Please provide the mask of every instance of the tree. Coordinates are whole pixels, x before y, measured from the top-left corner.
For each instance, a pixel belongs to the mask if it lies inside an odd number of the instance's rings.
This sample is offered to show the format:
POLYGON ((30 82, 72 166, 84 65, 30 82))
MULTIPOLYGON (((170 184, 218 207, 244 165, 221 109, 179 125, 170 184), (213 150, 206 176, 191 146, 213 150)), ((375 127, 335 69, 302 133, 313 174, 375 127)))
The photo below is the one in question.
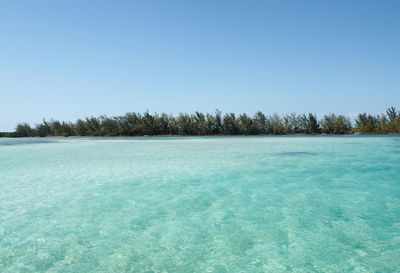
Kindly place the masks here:
POLYGON ((316 134, 320 133, 320 127, 316 114, 309 113, 308 116, 303 115, 303 120, 305 123, 305 132, 309 134, 316 134))
POLYGON ((285 127, 282 118, 276 113, 269 117, 268 121, 269 127, 268 131, 272 134, 284 134, 285 132, 285 127))
MULTIPOLYGON (((13 136, 20 137, 39 136, 43 137, 48 136, 133 136, 156 135, 217 135, 221 134, 230 135, 281 134, 295 134, 299 133, 312 134, 324 133, 329 134, 344 134, 351 133, 353 129, 350 119, 344 115, 325 114, 320 121, 315 114, 299 115, 293 113, 282 116, 275 114, 268 116, 259 111, 252 116, 245 114, 223 113, 217 109, 214 114, 204 114, 197 111, 193 114, 181 113, 177 116, 164 113, 159 114, 146 111, 142 114, 134 112, 129 112, 122 116, 110 117, 104 116, 79 119, 74 123, 56 120, 43 121, 32 128, 28 123, 18 123, 13 134, 1 134, 0 136, 13 136)), ((355 120, 355 132, 366 134, 387 133, 400 133, 400 113, 393 107, 389 107, 386 112, 376 116, 364 113, 359 114, 355 120)))
POLYGON ((267 120, 265 115, 262 112, 258 111, 256 113, 253 118, 254 127, 257 134, 266 134, 267 132, 266 128, 267 124, 267 120))
POLYGON ((235 135, 239 134, 239 125, 234 113, 228 113, 224 115, 223 120, 222 129, 222 133, 228 135, 235 135))
POLYGON ((217 109, 215 113, 214 120, 213 128, 212 130, 212 134, 220 134, 222 130, 222 112, 217 109))
POLYGON ((256 132, 253 120, 246 114, 241 114, 240 116, 239 114, 238 125, 240 134, 247 135, 251 135, 256 134, 256 132))
POLYGON ((30 126, 28 123, 24 122, 25 123, 18 123, 16 127, 15 132, 16 136, 21 137, 30 137, 35 136, 35 132, 30 126))
POLYGON ((391 107, 386 110, 386 114, 388 118, 388 125, 387 131, 391 133, 400 133, 400 112, 397 112, 395 108, 393 107, 391 107))
POLYGON ((342 115, 337 116, 334 114, 326 114, 328 115, 324 115, 323 119, 321 121, 321 127, 323 132, 327 134, 345 134, 350 133, 351 129, 351 124, 350 119, 342 115))
POLYGON ((365 114, 367 113, 363 113, 358 115, 355 121, 356 127, 358 132, 364 134, 373 133, 377 131, 378 124, 377 120, 374 116, 370 115, 365 114))
POLYGON ((106 116, 101 116, 100 119, 100 123, 101 130, 99 133, 99 135, 106 136, 117 136, 121 135, 121 130, 119 122, 119 119, 114 117, 115 118, 110 118, 106 116))
POLYGON ((190 115, 185 113, 180 113, 178 116, 176 121, 178 129, 178 134, 181 135, 195 135, 194 125, 194 121, 190 115))
POLYGON ((85 136, 89 135, 89 130, 87 126, 87 122, 81 119, 78 119, 75 125, 75 131, 76 135, 81 136, 85 136))
POLYGON ((300 133, 304 132, 304 123, 302 118, 303 117, 294 113, 289 114, 291 115, 287 115, 283 117, 284 122, 285 132, 288 134, 293 134, 300 133))
POLYGON ((342 115, 340 115, 336 117, 335 124, 335 128, 334 133, 337 134, 346 134, 350 133, 352 128, 350 119, 349 118, 342 115))
POLYGON ((35 125, 35 129, 39 137, 45 137, 49 135, 51 135, 51 128, 47 122, 43 118, 43 122, 35 125))

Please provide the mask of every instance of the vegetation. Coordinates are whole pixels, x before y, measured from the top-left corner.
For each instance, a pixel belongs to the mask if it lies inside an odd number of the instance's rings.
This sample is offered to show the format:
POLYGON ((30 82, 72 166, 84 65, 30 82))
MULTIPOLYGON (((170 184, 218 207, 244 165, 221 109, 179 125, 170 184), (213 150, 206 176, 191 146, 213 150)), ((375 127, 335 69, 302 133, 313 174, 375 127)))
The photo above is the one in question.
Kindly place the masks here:
POLYGON ((15 137, 15 133, 13 132, 0 132, 0 137, 15 137))
POLYGON ((111 117, 104 116, 79 119, 74 123, 55 120, 41 122, 32 127, 27 123, 21 123, 16 126, 15 132, 0 135, 5 136, 30 137, 35 136, 43 137, 48 136, 134 136, 157 135, 262 135, 267 134, 271 135, 292 134, 348 134, 352 133, 373 134, 400 133, 400 113, 392 106, 383 114, 375 116, 364 113, 358 115, 353 126, 349 118, 342 115, 329 114, 325 115, 319 120, 315 114, 302 115, 292 114, 281 116, 277 114, 266 116, 261 111, 252 116, 244 114, 227 113, 223 114, 218 110, 213 114, 205 114, 198 112, 191 114, 182 113, 176 116, 165 114, 151 114, 147 111, 142 114, 133 112, 127 113, 123 116, 111 117))
POLYGON ((381 134, 392 133, 400 133, 400 112, 397 112, 395 108, 393 107, 387 109, 385 114, 374 116, 369 114, 363 113, 364 114, 359 114, 355 122, 357 129, 358 127, 358 132, 365 134, 372 134, 377 133, 381 134))

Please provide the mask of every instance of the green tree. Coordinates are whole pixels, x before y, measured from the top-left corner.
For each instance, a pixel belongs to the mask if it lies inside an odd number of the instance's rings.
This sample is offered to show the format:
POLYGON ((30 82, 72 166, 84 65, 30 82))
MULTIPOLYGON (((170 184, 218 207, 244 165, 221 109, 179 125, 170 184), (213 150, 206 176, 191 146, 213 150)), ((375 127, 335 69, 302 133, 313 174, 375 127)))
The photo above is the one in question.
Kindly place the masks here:
POLYGON ((317 118, 316 114, 309 113, 308 116, 303 115, 303 119, 305 122, 305 132, 309 134, 316 134, 320 133, 320 125, 317 118))
POLYGON ((35 129, 39 137, 45 137, 51 135, 51 128, 47 122, 43 119, 43 122, 35 125, 35 129))
POLYGON ((35 132, 30 126, 28 123, 24 122, 25 123, 18 123, 16 127, 15 132, 16 136, 21 137, 30 137, 35 136, 35 132))
POLYGON ((277 114, 276 113, 271 116, 270 116, 268 120, 269 120, 268 125, 269 123, 269 129, 268 131, 272 134, 276 135, 277 134, 284 134, 285 132, 285 128, 283 119, 277 114))
POLYGON ((234 113, 226 113, 223 118, 222 128, 222 133, 228 135, 235 135, 239 134, 239 126, 238 122, 234 113))
MULTIPOLYGON (((322 133, 331 134, 344 134, 351 133, 353 129, 349 118, 342 115, 327 114, 319 121, 316 115, 311 113, 307 115, 298 115, 294 113, 282 116, 275 114, 268 117, 258 110, 252 118, 246 114, 235 115, 235 113, 225 113, 223 116, 221 111, 217 110, 214 114, 204 114, 197 111, 193 114, 181 113, 177 116, 169 115, 164 113, 158 114, 152 114, 147 111, 142 114, 133 112, 129 112, 122 116, 112 117, 102 116, 79 119, 74 123, 56 120, 44 121, 33 128, 27 123, 19 123, 16 127, 15 132, 11 134, 3 133, 0 136, 42 136, 71 136, 75 135, 84 136, 133 136, 156 135, 216 135, 220 134, 231 135, 241 134, 245 135, 262 134, 295 134, 299 133, 314 134, 322 133)), ((382 114, 374 116, 365 113, 359 114, 355 120, 355 126, 354 131, 365 134, 388 133, 400 133, 400 114, 394 107, 390 107, 382 114)))
POLYGON ((326 133, 327 134, 346 134, 351 132, 351 123, 349 119, 350 118, 344 117, 346 116, 340 115, 336 116, 335 114, 326 114, 328 115, 324 115, 323 119, 321 120, 321 124, 322 132, 326 133))
POLYGON ((253 118, 254 127, 257 134, 266 134, 267 132, 267 119, 265 115, 260 111, 257 111, 253 118))
POLYGON ((364 134, 368 134, 377 132, 378 124, 377 118, 371 115, 367 115, 366 113, 363 113, 358 115, 355 121, 357 131, 360 133, 364 134))
POLYGON ((252 135, 256 134, 256 128, 253 121, 246 113, 239 115, 238 121, 238 125, 240 134, 248 135, 252 135))

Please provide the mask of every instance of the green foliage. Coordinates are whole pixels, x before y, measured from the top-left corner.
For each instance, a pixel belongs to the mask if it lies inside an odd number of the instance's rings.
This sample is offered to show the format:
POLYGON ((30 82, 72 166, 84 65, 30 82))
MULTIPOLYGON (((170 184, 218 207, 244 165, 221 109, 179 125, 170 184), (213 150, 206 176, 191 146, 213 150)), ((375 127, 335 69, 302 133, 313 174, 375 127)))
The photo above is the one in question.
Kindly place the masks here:
POLYGON ((245 135, 254 135, 259 133, 256 130, 254 122, 252 118, 245 114, 240 114, 238 120, 239 133, 245 135))
POLYGON ((400 112, 397 112, 393 106, 387 109, 385 114, 374 116, 369 114, 363 113, 359 114, 355 120, 356 128, 357 132, 363 134, 374 134, 381 133, 379 134, 392 133, 400 133, 400 112))
POLYGON ((223 120, 222 130, 223 134, 230 135, 235 135, 239 134, 239 122, 236 117, 234 113, 230 113, 229 115, 228 113, 224 115, 223 120))
POLYGON ((328 134, 346 134, 351 133, 352 126, 349 118, 342 115, 328 114, 322 118, 321 123, 322 132, 328 134))
POLYGON ((395 111, 397 110, 393 107, 391 107, 386 110, 386 114, 388 118, 387 126, 390 133, 400 133, 400 111, 398 112, 395 111))
POLYGON ((257 111, 253 117, 246 114, 235 115, 234 113, 228 113, 222 114, 218 109, 214 114, 197 112, 193 114, 181 113, 175 117, 166 113, 152 114, 147 111, 142 114, 133 112, 129 112, 122 116, 112 117, 103 116, 78 119, 75 123, 52 120, 48 121, 44 120, 33 128, 27 123, 19 123, 13 134, 0 134, 0 136, 10 136, 25 137, 38 136, 42 137, 49 136, 134 136, 157 135, 237 135, 284 134, 317 134, 321 133, 332 134, 347 134, 353 132, 365 134, 386 133, 400 133, 400 113, 393 107, 387 109, 386 113, 376 116, 365 114, 359 114, 355 121, 355 125, 353 129, 349 118, 342 115, 326 114, 320 121, 315 114, 299 115, 294 113, 283 116, 276 114, 267 116, 257 111))
POLYGON ((308 117, 304 115, 303 114, 303 118, 305 125, 305 133, 310 134, 316 134, 320 133, 320 125, 318 121, 317 117, 315 114, 309 113, 308 117))
POLYGON ((49 124, 44 120, 42 121, 44 122, 35 125, 36 135, 40 137, 45 137, 49 135, 51 135, 51 128, 49 124))
POLYGON ((259 111, 254 115, 253 120, 253 125, 255 130, 257 134, 266 134, 267 132, 267 119, 265 115, 261 112, 259 111))
POLYGON ((294 134, 305 133, 305 129, 306 125, 304 120, 303 117, 294 113, 292 113, 292 114, 284 116, 285 133, 290 134, 294 134))
POLYGON ((106 116, 101 116, 100 119, 100 133, 98 133, 102 136, 116 136, 121 135, 121 129, 118 120, 118 118, 112 117, 113 118, 109 118, 106 116))
POLYGON ((283 119, 277 114, 275 113, 267 119, 267 133, 273 134, 275 135, 280 134, 284 134, 285 132, 285 127, 283 119))
POLYGON ((194 121, 193 116, 185 113, 180 113, 177 118, 176 123, 178 130, 177 130, 179 135, 195 135, 195 125, 194 121))
POLYGON ((0 132, 0 137, 16 137, 15 132, 0 132))
POLYGON ((368 115, 365 113, 361 114, 359 114, 355 122, 359 133, 367 134, 370 133, 377 131, 377 118, 371 115, 368 115))
POLYGON ((30 126, 28 123, 21 123, 17 124, 15 131, 16 136, 21 137, 30 137, 35 136, 35 132, 30 126))

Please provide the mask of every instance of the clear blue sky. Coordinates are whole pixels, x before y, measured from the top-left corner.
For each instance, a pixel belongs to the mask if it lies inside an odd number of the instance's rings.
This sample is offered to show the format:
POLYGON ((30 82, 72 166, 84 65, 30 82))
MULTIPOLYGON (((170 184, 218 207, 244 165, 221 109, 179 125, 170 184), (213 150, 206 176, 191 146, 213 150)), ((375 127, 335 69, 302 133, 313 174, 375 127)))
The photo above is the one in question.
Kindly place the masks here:
POLYGON ((0 131, 12 130, 19 121, 38 122, 44 117, 74 121, 78 118, 93 115, 118 115, 130 111, 166 112, 171 113, 200 111, 212 112, 217 108, 223 111, 254 113, 257 109, 266 113, 313 112, 320 114, 329 112, 353 115, 358 112, 378 113, 392 105, 400 108, 400 0, 366 1, 296 1, 234 1, 230 0, 194 1, 76 1, 35 1, 1 0, 0 5, 0 131))

